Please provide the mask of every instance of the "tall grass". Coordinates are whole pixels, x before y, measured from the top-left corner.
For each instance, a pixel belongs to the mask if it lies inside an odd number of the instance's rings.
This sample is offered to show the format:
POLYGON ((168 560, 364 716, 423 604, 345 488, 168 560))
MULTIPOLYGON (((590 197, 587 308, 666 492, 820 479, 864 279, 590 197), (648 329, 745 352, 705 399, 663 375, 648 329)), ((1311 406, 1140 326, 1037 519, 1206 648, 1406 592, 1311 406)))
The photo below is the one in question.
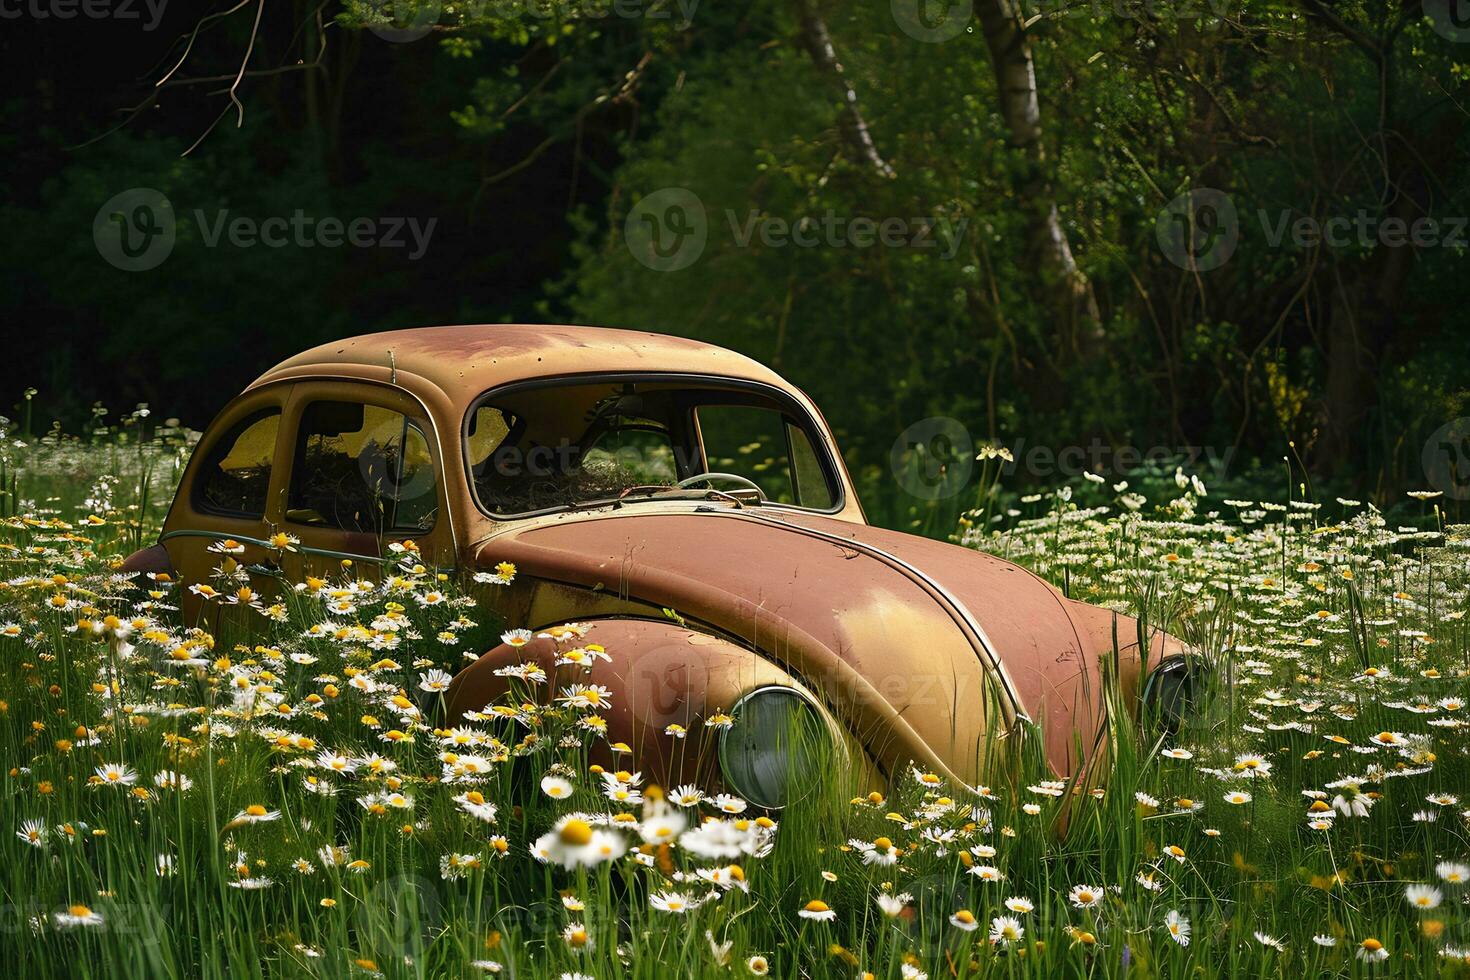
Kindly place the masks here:
MULTIPOLYGON (((181 442, 109 437, 12 445, 2 460, 12 493, 0 529, 0 743, 11 768, 0 790, 0 940, 11 975, 31 977, 450 976, 727 976, 766 966, 774 976, 1224 977, 1302 975, 1424 977, 1465 969, 1466 915, 1467 838, 1468 529, 1397 530, 1363 504, 1217 502, 1194 487, 1157 501, 1120 500, 1084 508, 1058 493, 1013 516, 977 508, 959 526, 963 542, 1027 564, 1075 597, 1111 606, 1191 642, 1212 678, 1172 735, 1137 710, 1109 672, 1106 770, 1095 789, 1047 771, 1035 732, 993 733, 986 786, 962 786, 913 769, 883 785, 857 785, 836 754, 793 776, 815 787, 789 808, 768 814, 723 797, 687 805, 624 762, 624 778, 590 765, 594 712, 562 697, 582 668, 517 681, 502 709, 450 731, 442 727, 442 681, 509 628, 484 616, 472 591, 403 560, 383 582, 360 585, 346 577, 289 591, 278 608, 241 602, 226 608, 213 635, 180 621, 177 584, 138 589, 115 572, 116 560, 157 528, 181 442), (1405 899, 1412 883, 1433 886, 1423 909, 1405 899), (1187 946, 1165 927, 1171 912, 1190 926, 1187 946)), ((535 644, 565 651, 597 641, 597 628, 535 644)), ((231 594, 231 557, 221 553, 218 589, 231 594)))

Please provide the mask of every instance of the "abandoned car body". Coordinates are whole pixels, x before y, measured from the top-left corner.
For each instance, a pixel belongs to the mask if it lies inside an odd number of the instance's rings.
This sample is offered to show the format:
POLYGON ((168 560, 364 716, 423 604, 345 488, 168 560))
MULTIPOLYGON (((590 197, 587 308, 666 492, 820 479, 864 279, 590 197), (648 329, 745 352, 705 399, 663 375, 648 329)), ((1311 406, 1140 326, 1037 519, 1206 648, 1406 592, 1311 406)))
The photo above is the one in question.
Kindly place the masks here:
MULTIPOLYGON (((593 624, 588 637, 616 655, 593 668, 590 680, 611 690, 607 742, 629 746, 640 769, 667 782, 713 776, 757 805, 779 806, 791 796, 786 772, 793 761, 779 731, 794 718, 812 719, 860 767, 890 775, 910 765, 971 784, 983 779, 996 737, 1039 725, 1047 762, 1061 776, 1086 769, 1105 721, 1104 673, 1113 663, 1127 704, 1154 678, 1188 678, 1181 644, 1160 633, 1141 647, 1133 621, 1071 599, 1021 567, 977 551, 868 525, 830 430, 805 394, 753 359, 708 344, 643 332, 567 326, 489 325, 398 330, 321 345, 269 370, 220 412, 190 461, 158 545, 129 559, 129 570, 165 569, 186 582, 205 582, 217 560, 209 545, 228 537, 246 546, 241 560, 258 585, 337 570, 343 558, 380 556, 385 543, 412 538, 426 563, 473 572, 511 561, 519 571, 510 586, 472 586, 478 600, 512 625, 542 631, 567 623, 593 624), (290 553, 270 549, 268 538, 281 530, 300 540, 290 553), (727 715, 734 724, 707 726, 709 717, 727 715)), ((551 664, 552 640, 493 649, 460 673, 449 693, 450 720, 481 708, 506 690, 497 669, 534 659, 551 664)))

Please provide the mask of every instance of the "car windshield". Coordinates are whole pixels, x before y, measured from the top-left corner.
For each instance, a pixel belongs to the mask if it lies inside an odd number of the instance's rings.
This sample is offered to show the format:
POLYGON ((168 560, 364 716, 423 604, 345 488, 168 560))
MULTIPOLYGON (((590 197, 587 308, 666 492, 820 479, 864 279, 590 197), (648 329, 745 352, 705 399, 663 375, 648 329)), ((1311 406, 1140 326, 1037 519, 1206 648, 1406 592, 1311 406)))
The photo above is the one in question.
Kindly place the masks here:
POLYGON ((792 399, 771 389, 688 381, 613 379, 520 384, 490 391, 470 409, 465 422, 465 446, 472 487, 481 509, 496 517, 619 499, 651 499, 673 492, 679 483, 709 473, 716 477, 690 483, 690 493, 716 489, 747 499, 829 511, 837 504, 840 492, 831 461, 811 417, 792 399))

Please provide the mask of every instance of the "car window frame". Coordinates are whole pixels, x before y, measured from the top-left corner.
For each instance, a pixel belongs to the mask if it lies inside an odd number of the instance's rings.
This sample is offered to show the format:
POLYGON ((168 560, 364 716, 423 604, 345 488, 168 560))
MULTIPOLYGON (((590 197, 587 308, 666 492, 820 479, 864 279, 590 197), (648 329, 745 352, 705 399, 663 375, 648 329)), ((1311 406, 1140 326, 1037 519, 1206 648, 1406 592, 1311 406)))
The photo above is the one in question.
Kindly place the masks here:
MULTIPOLYGON (((285 409, 286 420, 284 425, 286 466, 278 490, 282 500, 279 525, 317 535, 359 536, 370 533, 352 531, 327 524, 311 524, 289 519, 286 512, 297 463, 297 452, 304 412, 313 402, 334 401, 360 402, 401 414, 423 434, 428 444, 436 476, 436 495, 438 502, 434 525, 415 532, 404 529, 383 529, 374 536, 384 541, 412 539, 420 542, 442 534, 451 553, 457 548, 450 493, 447 484, 450 470, 446 467, 443 445, 434 416, 417 396, 401 386, 339 375, 313 375, 293 379, 293 390, 285 409)), ((325 553, 327 549, 304 548, 309 551, 325 553)))
POLYGON ((189 505, 192 513, 245 522, 268 523, 273 491, 279 486, 282 438, 286 428, 285 400, 266 403, 234 419, 203 449, 196 449, 195 454, 199 460, 199 470, 191 480, 189 505), (217 467, 224 457, 216 455, 226 437, 234 432, 234 437, 224 455, 228 454, 245 430, 272 414, 278 419, 265 496, 260 512, 254 513, 223 508, 209 503, 204 498, 204 485, 212 474, 211 467, 217 467))
MULTIPOLYGON (((609 506, 613 501, 604 499, 568 504, 561 504, 529 511, 505 514, 495 512, 482 503, 474 479, 474 464, 466 451, 470 421, 480 408, 495 398, 522 390, 570 385, 633 383, 688 384, 764 396, 781 406, 783 419, 794 423, 806 434, 821 467, 833 504, 826 509, 763 500, 759 506, 832 517, 841 513, 848 507, 847 489, 842 477, 843 471, 832 444, 818 418, 787 390, 764 382, 724 376, 682 372, 590 372, 555 375, 514 381, 492 387, 471 400, 461 420, 459 433, 464 476, 469 498, 479 513, 493 521, 504 523, 546 515, 609 506)), ((682 411, 679 425, 698 448, 704 466, 709 466, 695 416, 697 406, 689 405, 682 411)))
POLYGON ((440 492, 442 480, 443 468, 433 448, 426 426, 419 424, 414 417, 395 406, 382 405, 369 401, 336 397, 311 397, 307 396, 296 407, 296 422, 290 449, 290 468, 284 485, 285 499, 283 521, 295 527, 313 528, 322 531, 336 531, 348 534, 370 534, 387 539, 400 535, 411 537, 428 535, 434 531, 442 518, 443 496, 440 492), (302 423, 311 407, 317 404, 333 404, 376 408, 397 415, 402 421, 402 438, 406 442, 409 428, 418 433, 428 448, 435 477, 434 493, 436 502, 434 522, 425 527, 390 525, 372 530, 342 527, 324 519, 321 523, 306 522, 290 518, 296 476, 303 466, 305 449, 302 439, 302 423))

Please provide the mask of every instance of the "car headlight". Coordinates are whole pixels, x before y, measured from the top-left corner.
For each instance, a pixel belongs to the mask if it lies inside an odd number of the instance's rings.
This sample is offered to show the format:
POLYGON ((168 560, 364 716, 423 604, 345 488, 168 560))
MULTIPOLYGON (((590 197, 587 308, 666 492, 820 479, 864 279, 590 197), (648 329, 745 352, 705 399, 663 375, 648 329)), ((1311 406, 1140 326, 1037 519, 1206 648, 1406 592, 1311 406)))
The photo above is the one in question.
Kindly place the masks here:
POLYGON ((825 723, 810 699, 789 687, 771 686, 752 691, 737 702, 731 712, 735 722, 720 735, 719 758, 723 775, 731 790, 748 801, 763 808, 778 809, 803 796, 815 786, 830 753, 831 741, 825 723))
POLYGON ((1147 677, 1141 696, 1143 718, 1154 723, 1160 730, 1175 735, 1187 719, 1193 715, 1202 694, 1201 666, 1195 656, 1175 656, 1164 659, 1147 677))

